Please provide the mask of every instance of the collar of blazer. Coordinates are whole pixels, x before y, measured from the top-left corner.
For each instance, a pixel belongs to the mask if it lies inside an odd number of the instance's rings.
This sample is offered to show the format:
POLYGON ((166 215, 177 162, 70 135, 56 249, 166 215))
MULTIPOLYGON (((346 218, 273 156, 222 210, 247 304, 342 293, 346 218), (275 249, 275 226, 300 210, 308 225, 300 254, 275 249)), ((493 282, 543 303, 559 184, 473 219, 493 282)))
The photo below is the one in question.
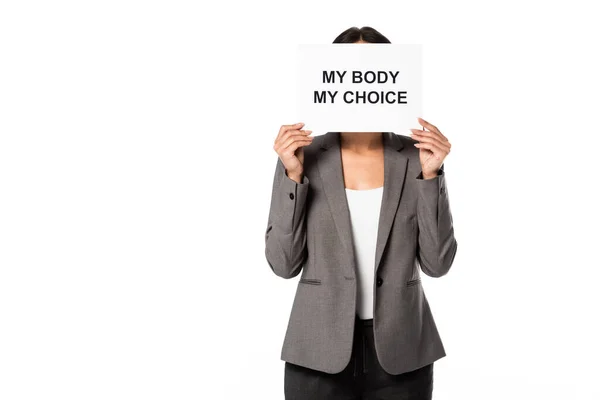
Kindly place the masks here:
MULTIPOLYGON (((317 163, 320 176, 323 183, 323 188, 330 206, 338 233, 345 248, 348 260, 345 279, 355 279, 356 263, 352 234, 350 216, 346 195, 342 169, 340 139, 340 132, 326 132, 322 140, 319 153, 317 157, 317 163)), ((375 267, 375 274, 377 272, 382 256, 399 203, 406 178, 408 159, 406 152, 400 151, 405 147, 400 137, 392 132, 383 132, 384 158, 384 188, 380 213, 376 246, 375 267)))

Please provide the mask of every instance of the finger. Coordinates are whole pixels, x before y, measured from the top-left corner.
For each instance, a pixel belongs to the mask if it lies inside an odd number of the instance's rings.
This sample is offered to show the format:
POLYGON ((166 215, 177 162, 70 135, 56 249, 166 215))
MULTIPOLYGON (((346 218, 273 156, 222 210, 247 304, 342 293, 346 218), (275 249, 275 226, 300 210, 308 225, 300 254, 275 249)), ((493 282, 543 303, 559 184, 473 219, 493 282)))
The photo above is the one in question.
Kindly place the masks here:
POLYGON ((289 129, 291 130, 287 130, 283 133, 282 138, 285 138, 286 136, 295 135, 299 135, 306 136, 310 135, 311 132, 312 134, 312 130, 307 130, 293 129, 289 129))
POLYGON ((417 140, 422 141, 426 138, 430 138, 431 140, 435 140, 439 146, 448 147, 448 151, 452 145, 451 145, 447 138, 446 140, 436 132, 417 130, 419 129, 411 129, 412 135, 410 135, 413 139, 417 140))
POLYGON ((282 152, 289 152, 292 154, 294 154, 296 150, 300 147, 303 147, 308 145, 312 143, 312 140, 301 139, 297 139, 292 142, 288 145, 282 149, 282 152))
POLYGON ((436 126, 421 118, 418 118, 418 119, 422 126, 423 126, 431 131, 435 132, 442 136, 445 139, 447 139, 436 126))
POLYGON ((439 160, 443 160, 447 154, 444 150, 435 145, 436 144, 430 143, 425 142, 423 143, 417 143, 414 145, 420 149, 424 148, 429 150, 434 154, 435 158, 439 160))
MULTIPOLYGON (((306 141, 308 143, 312 143, 313 138, 300 133, 301 134, 297 134, 291 135, 287 137, 282 138, 280 142, 280 147, 284 152, 288 149, 290 145, 297 141, 302 141, 302 142, 306 141)), ((287 133, 292 132, 291 130, 287 133)), ((312 131, 308 131, 306 132, 310 132, 312 131)))
POLYGON ((422 138, 416 139, 420 142, 418 143, 429 143, 434 145, 441 150, 445 151, 447 153, 451 152, 450 151, 450 147, 445 145, 434 139, 428 138, 422 138))
POLYGON ((433 131, 441 134, 441 133, 437 127, 425 120, 419 117, 418 120, 421 125, 433 131))
POLYGON ((292 129, 286 131, 280 136, 275 140, 275 146, 282 145, 286 143, 290 144, 289 143, 289 138, 292 137, 297 136, 303 138, 310 138, 311 141, 314 138, 309 136, 312 132, 311 130, 300 130, 292 129))
POLYGON ((413 133, 411 136, 412 138, 421 142, 432 142, 443 148, 447 148, 449 153, 451 146, 450 142, 442 138, 437 133, 428 131, 423 131, 414 129, 410 129, 413 133))
POLYGON ((276 139, 280 138, 285 132, 291 129, 297 129, 301 128, 304 124, 305 123, 300 122, 292 125, 282 125, 280 129, 276 139))
POLYGON ((310 137, 308 136, 313 132, 310 130, 299 130, 291 129, 293 130, 288 130, 284 133, 280 139, 281 142, 286 142, 290 137, 294 136, 298 136, 302 138, 310 137))

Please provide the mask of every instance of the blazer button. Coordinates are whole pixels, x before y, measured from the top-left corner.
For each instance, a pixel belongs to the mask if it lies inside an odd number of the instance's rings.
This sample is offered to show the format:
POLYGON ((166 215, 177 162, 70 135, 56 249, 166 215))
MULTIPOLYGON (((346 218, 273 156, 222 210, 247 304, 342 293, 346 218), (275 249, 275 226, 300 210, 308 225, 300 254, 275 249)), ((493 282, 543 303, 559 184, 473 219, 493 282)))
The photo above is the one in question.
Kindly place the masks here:
POLYGON ((293 193, 289 193, 289 198, 293 200, 294 198, 294 194, 293 193))
POLYGON ((383 281, 384 280, 380 277, 378 277, 376 282, 378 287, 380 287, 382 285, 383 281))

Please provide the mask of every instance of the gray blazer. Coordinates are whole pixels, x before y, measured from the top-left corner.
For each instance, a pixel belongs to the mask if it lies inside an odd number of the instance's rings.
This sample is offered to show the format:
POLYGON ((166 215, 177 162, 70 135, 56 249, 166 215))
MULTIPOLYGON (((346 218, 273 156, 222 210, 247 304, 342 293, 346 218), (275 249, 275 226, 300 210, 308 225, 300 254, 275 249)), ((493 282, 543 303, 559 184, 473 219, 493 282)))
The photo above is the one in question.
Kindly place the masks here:
MULTIPOLYGON (((311 144, 304 147, 305 156, 303 182, 298 184, 287 176, 284 165, 278 157, 276 165, 266 235, 266 258, 273 273, 288 280, 302 273, 298 283, 282 348, 281 360, 329 373, 340 373, 350 362, 356 313, 357 277, 350 216, 346 198, 342 169, 339 132, 330 132, 314 138, 311 144)), ((379 362, 389 374, 399 374, 420 368, 446 356, 420 277, 420 268, 427 276, 440 277, 449 272, 457 250, 443 164, 436 178, 423 180, 419 158, 419 149, 413 146, 416 141, 407 136, 384 131, 384 186, 376 246, 373 317, 375 346, 379 362)))

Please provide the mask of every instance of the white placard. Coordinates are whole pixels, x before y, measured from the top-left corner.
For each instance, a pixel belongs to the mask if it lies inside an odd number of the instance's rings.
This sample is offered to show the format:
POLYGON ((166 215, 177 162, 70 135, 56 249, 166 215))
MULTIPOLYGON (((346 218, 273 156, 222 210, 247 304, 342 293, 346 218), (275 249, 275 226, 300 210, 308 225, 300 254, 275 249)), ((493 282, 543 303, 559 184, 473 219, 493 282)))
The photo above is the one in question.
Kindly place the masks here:
POLYGON ((422 45, 416 44, 337 44, 297 45, 297 121, 306 123, 305 128, 313 131, 314 136, 330 131, 349 132, 395 132, 401 134, 409 134, 409 128, 420 128, 416 117, 422 117, 422 45))

